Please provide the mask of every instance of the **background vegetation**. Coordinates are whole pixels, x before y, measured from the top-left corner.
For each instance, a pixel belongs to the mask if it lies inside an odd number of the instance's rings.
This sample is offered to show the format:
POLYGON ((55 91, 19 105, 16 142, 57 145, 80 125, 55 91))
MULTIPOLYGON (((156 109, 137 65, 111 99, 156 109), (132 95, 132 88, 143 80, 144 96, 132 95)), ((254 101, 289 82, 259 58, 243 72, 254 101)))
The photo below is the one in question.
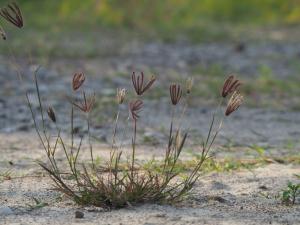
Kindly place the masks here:
MULTIPOLYGON (((299 23, 300 19, 300 0, 245 0, 241 1, 235 0, 163 0, 96 0, 57 0, 45 1, 27 0, 19 2, 26 16, 26 22, 32 27, 40 29, 46 29, 50 31, 70 29, 74 30, 88 28, 115 28, 129 30, 141 31, 145 34, 157 34, 162 37, 172 36, 179 33, 184 33, 192 37, 200 35, 211 33, 215 37, 229 25, 237 27, 241 25, 257 26, 268 25, 294 25, 299 23)), ((8 2, 5 0, 0 0, 1 6, 8 2)))
POLYGON ((259 24, 272 24, 276 23, 285 24, 295 24, 299 23, 300 17, 300 0, 263 0, 245 0, 241 1, 233 0, 200 0, 166 0, 162 1, 158 0, 129 0, 125 1, 119 0, 64 0, 42 1, 27 0, 20 3, 25 11, 33 12, 37 15, 30 17, 33 19, 32 23, 37 26, 43 26, 51 24, 53 22, 64 22, 75 26, 82 23, 94 25, 136 28, 137 29, 150 29, 148 28, 173 30, 197 27, 203 23, 210 22, 228 22, 238 24, 242 23, 259 24))
MULTIPOLYGON (((0 21, 7 32, 9 45, 0 45, 0 52, 10 52, 7 46, 12 46, 13 52, 18 56, 30 56, 38 58, 37 62, 45 64, 53 59, 92 59, 98 57, 106 58, 118 56, 128 49, 132 40, 156 42, 162 41, 169 42, 180 40, 186 40, 197 43, 208 42, 231 42, 239 48, 247 48, 251 41, 255 43, 272 41, 279 37, 285 45, 293 42, 298 44, 300 19, 300 0, 165 0, 53 0, 49 1, 23 0, 17 0, 23 12, 25 20, 25 28, 21 31, 9 25, 4 21, 0 21)), ((300 108, 297 97, 299 92, 299 61, 297 56, 292 60, 287 61, 291 71, 291 79, 278 79, 275 70, 268 65, 264 65, 259 60, 252 65, 258 68, 254 73, 258 76, 245 89, 248 95, 254 96, 254 106, 259 101, 256 99, 257 93, 253 93, 254 86, 258 93, 268 96, 261 99, 262 105, 277 105, 278 100, 274 98, 274 93, 281 99, 289 99, 295 110, 300 108)), ((196 65, 192 70, 191 74, 205 81, 201 90, 197 95, 206 97, 214 95, 216 89, 223 81, 223 75, 228 71, 237 71, 214 62, 211 66, 196 65)), ((271 55, 274 53, 266 53, 270 61, 280 58, 283 63, 285 54, 271 55)), ((10 1, 6 0, 0 0, 0 6, 4 6, 10 1)))

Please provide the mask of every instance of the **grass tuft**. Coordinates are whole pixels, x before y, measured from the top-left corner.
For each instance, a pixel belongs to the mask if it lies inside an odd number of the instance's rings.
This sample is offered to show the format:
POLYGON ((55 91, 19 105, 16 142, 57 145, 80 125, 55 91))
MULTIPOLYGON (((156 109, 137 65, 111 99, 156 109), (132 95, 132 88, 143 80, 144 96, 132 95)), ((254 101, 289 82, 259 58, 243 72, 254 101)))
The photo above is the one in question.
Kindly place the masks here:
POLYGON ((144 105, 142 98, 156 80, 151 76, 149 83, 144 84, 144 74, 137 76, 133 73, 132 80, 136 99, 129 101, 127 112, 129 111, 127 122, 132 122, 132 151, 129 157, 123 157, 123 140, 117 143, 117 138, 129 130, 119 131, 118 125, 122 111, 120 105, 125 103, 128 91, 123 91, 120 97, 120 89, 117 90, 116 102, 119 106, 113 125, 113 133, 110 151, 109 160, 95 163, 92 142, 90 113, 93 108, 96 96, 87 99, 84 84, 85 79, 81 79, 79 84, 78 74, 74 75, 72 87, 73 87, 74 99, 81 99, 80 105, 70 99, 70 134, 71 144, 67 143, 66 139, 62 137, 62 132, 55 113, 51 107, 44 108, 39 87, 37 70, 34 74, 35 87, 39 105, 38 117, 32 106, 30 98, 26 95, 28 103, 38 136, 48 159, 48 162, 38 162, 41 167, 49 174, 55 185, 56 189, 74 200, 78 205, 92 205, 107 208, 119 208, 144 203, 176 203, 186 198, 196 181, 201 177, 203 165, 208 165, 212 158, 209 153, 221 128, 226 111, 235 111, 242 102, 234 102, 230 100, 221 114, 221 110, 225 99, 239 88, 235 84, 236 80, 231 77, 227 79, 222 90, 228 90, 226 95, 220 96, 220 102, 212 117, 207 136, 199 147, 200 152, 190 171, 183 171, 180 157, 188 137, 188 131, 182 130, 182 122, 189 102, 185 99, 189 97, 192 91, 190 81, 186 85, 188 90, 184 90, 180 84, 170 84, 170 105, 171 109, 169 133, 164 157, 160 163, 154 163, 150 161, 143 164, 139 164, 136 157, 138 151, 137 138, 141 118, 140 113, 144 105), (78 112, 85 115, 88 130, 87 135, 74 133, 74 118, 78 112), (84 139, 88 139, 90 154, 90 161, 78 161, 79 157, 82 153, 82 143, 84 139), (56 157, 58 149, 62 149, 64 154, 68 169, 58 164, 56 157), (55 124, 55 131, 46 128, 45 109, 51 123, 55 124), (81 135, 79 144, 75 145, 75 135, 81 135), (182 111, 176 110, 183 101, 182 111))

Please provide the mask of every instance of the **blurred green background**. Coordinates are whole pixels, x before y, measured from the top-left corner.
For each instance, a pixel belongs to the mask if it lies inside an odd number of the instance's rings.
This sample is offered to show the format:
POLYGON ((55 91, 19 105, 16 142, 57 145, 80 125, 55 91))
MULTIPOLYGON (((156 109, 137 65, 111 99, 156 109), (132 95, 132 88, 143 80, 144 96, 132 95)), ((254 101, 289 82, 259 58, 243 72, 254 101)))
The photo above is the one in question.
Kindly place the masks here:
MULTIPOLYGON (((40 1, 34 0, 24 0, 19 2, 23 10, 26 20, 26 24, 32 29, 42 29, 51 32, 55 32, 63 30, 87 30, 93 28, 94 30, 105 29, 109 29, 127 31, 135 31, 146 37, 152 37, 161 38, 169 41, 182 35, 194 41, 213 40, 228 38, 233 30, 232 27, 236 30, 240 27, 275 26, 287 26, 299 24, 300 18, 300 0, 162 0, 63 0, 40 1)), ((1 5, 5 5, 8 1, 0 0, 1 5)))
MULTIPOLYGON (((128 75, 129 65, 144 64, 144 70, 163 74, 170 77, 181 77, 185 74, 190 74, 202 80, 204 88, 197 94, 202 97, 210 96, 223 81, 224 75, 230 72, 241 74, 247 79, 251 80, 245 88, 249 95, 253 96, 253 105, 257 104, 259 95, 264 94, 261 101, 266 104, 282 102, 283 107, 292 103, 298 111, 300 104, 298 100, 300 79, 298 75, 300 71, 300 51, 296 51, 300 36, 300 0, 50 0, 19 0, 18 3, 23 12, 25 23, 24 30, 17 29, 1 19, 0 22, 7 32, 8 36, 7 44, 0 43, 0 51, 4 53, 13 51, 16 56, 26 58, 31 55, 37 62, 48 66, 53 61, 61 63, 64 71, 69 59, 77 59, 85 62, 76 62, 87 69, 90 74, 99 74, 99 61, 102 61, 101 67, 110 79, 124 74, 128 75), (184 46, 173 52, 175 56, 167 66, 164 60, 164 49, 150 60, 148 56, 139 63, 139 52, 151 53, 147 43, 156 43, 154 50, 161 49, 161 43, 166 44, 168 49, 170 43, 180 44, 182 40, 190 46, 185 56, 180 54, 186 50, 184 46), (178 72, 178 63, 177 55, 182 56, 185 67, 178 72), (164 71, 157 69, 152 61, 161 61, 164 71), (194 47, 200 46, 199 52, 193 52, 194 47), (279 98, 274 100, 274 92, 279 98), (92 62, 93 58, 98 62, 92 62)), ((0 0, 0 7, 5 5, 10 1, 0 0)))
MULTIPOLYGON (((4 21, 0 21, 9 35, 9 39, 22 55, 25 51, 23 42, 27 43, 26 47, 33 54, 37 55, 72 56, 78 54, 72 50, 62 52, 56 51, 61 48, 62 42, 73 43, 73 47, 82 44, 82 42, 95 44, 102 37, 108 39, 112 38, 118 42, 127 41, 131 39, 156 40, 167 42, 172 42, 180 40, 186 40, 192 43, 237 41, 258 40, 270 40, 270 29, 293 29, 293 33, 300 22, 300 0, 179 0, 62 0, 41 1, 35 0, 19 0, 18 2, 23 12, 25 20, 25 29, 22 30, 22 34, 4 21)), ((92 57, 98 54, 94 46, 85 46, 84 50, 78 50, 85 57, 92 57)), ((288 31, 283 31, 288 39, 296 36, 288 31)), ((10 1, 0 0, 0 6, 4 7, 10 1)), ((0 44, 0 49, 7 50, 4 46, 0 44)))
POLYGON ((300 0, 200 0, 102 0, 57 0, 45 1, 28 0, 20 2, 25 14, 30 15, 26 20, 35 27, 44 28, 53 28, 59 26, 67 26, 75 28, 82 25, 89 26, 128 28, 144 31, 169 32, 176 32, 199 28, 206 25, 233 23, 237 25, 242 24, 256 24, 260 25, 281 24, 297 24, 300 20, 300 0))

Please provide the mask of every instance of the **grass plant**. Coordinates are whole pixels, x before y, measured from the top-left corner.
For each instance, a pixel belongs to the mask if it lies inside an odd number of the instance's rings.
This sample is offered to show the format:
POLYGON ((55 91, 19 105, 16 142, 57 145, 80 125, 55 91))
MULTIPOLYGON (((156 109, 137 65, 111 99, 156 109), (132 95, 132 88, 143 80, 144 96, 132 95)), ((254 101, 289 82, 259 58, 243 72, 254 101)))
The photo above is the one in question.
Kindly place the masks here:
MULTIPOLYGON (((144 95, 152 89, 157 78, 153 76, 146 82, 144 73, 137 75, 134 71, 131 78, 135 98, 129 100, 126 113, 119 107, 113 124, 112 141, 108 160, 100 165, 96 163, 92 141, 91 115, 96 99, 96 94, 88 94, 84 87, 86 79, 84 72, 74 73, 72 83, 73 97, 63 104, 70 107, 70 133, 66 134, 59 123, 59 117, 52 106, 46 107, 40 90, 38 77, 39 67, 34 72, 33 77, 38 105, 37 109, 33 106, 32 97, 27 91, 25 95, 31 114, 36 132, 47 158, 46 162, 37 163, 47 172, 54 183, 56 190, 66 195, 80 205, 92 205, 111 209, 124 207, 142 203, 174 203, 182 200, 187 196, 194 185, 201 176, 201 170, 205 162, 211 158, 210 151, 221 129, 223 120, 237 110, 243 101, 243 97, 238 92, 241 82, 231 75, 226 80, 219 94, 220 100, 211 120, 206 138, 199 147, 200 155, 191 170, 183 175, 177 168, 180 163, 180 157, 188 137, 188 130, 182 129, 182 122, 188 106, 187 98, 192 94, 193 79, 189 79, 185 85, 177 83, 169 85, 171 111, 169 132, 164 157, 159 170, 154 170, 138 163, 137 154, 139 150, 137 135, 139 135, 141 117, 140 113, 145 104, 143 100, 144 95), (130 157, 123 157, 123 143, 117 143, 116 136, 128 131, 119 132, 119 115, 130 112, 126 120, 132 124, 131 150, 130 157), (76 134, 74 126, 74 118, 79 114, 83 114, 87 129, 87 133, 76 134), (87 138, 90 160, 79 160, 83 153, 83 140, 87 138), (57 160, 57 154, 62 151, 64 155, 63 163, 57 160), (47 127, 48 119, 55 125, 53 129, 47 127), (179 107, 184 98, 186 100, 181 113, 179 107), (224 101, 230 96, 226 107, 224 101)), ((22 28, 24 23, 21 11, 16 3, 12 3, 1 9, 0 14, 3 18, 18 28, 22 28)), ((117 89, 116 99, 119 106, 126 103, 126 95, 128 91, 124 89, 117 89)), ((41 202, 36 200, 37 207, 44 206, 41 202)), ((5 30, 1 29, 2 35, 5 30)), ((19 76, 22 82, 21 73, 19 76)))
MULTIPOLYGON (((184 91, 181 84, 171 84, 169 89, 170 93, 170 105, 171 109, 169 134, 163 161, 158 170, 138 164, 137 158, 138 148, 137 137, 141 118, 140 113, 144 105, 142 98, 152 87, 156 80, 154 76, 146 83, 144 73, 137 75, 132 73, 132 83, 136 98, 129 101, 128 108, 129 114, 127 120, 132 122, 132 151, 129 158, 123 157, 123 149, 122 144, 116 142, 116 136, 120 134, 118 124, 121 111, 119 106, 115 121, 112 125, 113 131, 109 160, 101 165, 95 165, 94 160, 93 147, 91 142, 90 121, 89 116, 95 101, 95 95, 88 97, 83 87, 85 79, 83 72, 79 77, 76 72, 72 83, 74 94, 79 101, 72 100, 68 103, 70 107, 70 117, 71 131, 69 135, 71 141, 70 145, 62 136, 62 132, 57 124, 56 114, 52 106, 45 110, 39 87, 37 71, 34 75, 36 94, 39 105, 38 118, 32 106, 31 99, 27 98, 37 133, 49 162, 39 162, 40 166, 48 173, 55 184, 57 190, 65 194, 81 205, 92 205, 110 208, 119 208, 146 202, 159 203, 173 203, 183 200, 188 194, 197 180, 201 177, 201 168, 206 161, 211 158, 210 153, 214 142, 221 129, 223 119, 231 114, 242 104, 243 98, 237 91, 241 82, 231 75, 224 83, 220 96, 220 103, 212 116, 207 136, 200 147, 200 154, 191 171, 182 175, 181 171, 177 169, 180 164, 180 156, 184 148, 189 131, 184 131, 181 125, 186 109, 185 104, 181 113, 174 109, 179 106, 182 100, 191 94, 191 80, 184 91), (76 112, 86 115, 88 129, 87 134, 80 137, 79 144, 75 147, 74 116, 76 112), (90 152, 90 161, 78 162, 79 155, 84 154, 82 150, 82 143, 84 138, 88 140, 90 152), (62 148, 68 166, 68 170, 59 165, 56 159, 56 153, 62 148), (57 126, 55 130, 46 130, 45 111, 47 111, 49 119, 57 126), (223 102, 228 95, 232 95, 223 113, 219 113, 223 106, 223 102), (54 140, 50 139, 54 136, 54 140)), ((117 104, 124 104, 127 91, 118 88, 116 96, 117 104)))

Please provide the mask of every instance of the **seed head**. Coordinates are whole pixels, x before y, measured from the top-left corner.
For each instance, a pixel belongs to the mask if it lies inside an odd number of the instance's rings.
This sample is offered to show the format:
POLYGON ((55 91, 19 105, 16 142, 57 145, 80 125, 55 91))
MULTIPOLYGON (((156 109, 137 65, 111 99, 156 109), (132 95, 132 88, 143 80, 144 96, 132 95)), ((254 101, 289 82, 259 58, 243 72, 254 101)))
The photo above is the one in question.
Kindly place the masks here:
POLYGON ((171 84, 169 89, 170 91, 170 93, 171 101, 173 105, 177 105, 182 95, 182 93, 181 86, 178 84, 171 84))
POLYGON ((222 97, 224 98, 228 96, 230 94, 237 90, 238 88, 241 84, 242 83, 238 80, 232 75, 230 76, 225 80, 222 91, 222 97))
POLYGON ((127 90, 125 88, 119 89, 118 87, 116 97, 117 102, 119 105, 123 103, 124 102, 127 90))
POLYGON ((85 92, 83 92, 83 101, 78 104, 74 102, 73 101, 73 105, 79 109, 83 112, 85 113, 89 113, 91 110, 95 102, 95 94, 94 94, 87 98, 85 92))
POLYGON ((144 74, 142 71, 141 74, 136 76, 135 72, 133 72, 132 77, 132 81, 135 91, 137 95, 141 95, 148 90, 152 86, 156 79, 157 78, 153 75, 150 79, 145 85, 144 80, 144 74))
POLYGON ((244 99, 243 96, 236 91, 235 91, 231 97, 228 102, 227 107, 225 114, 227 116, 228 116, 233 112, 237 110, 243 102, 244 99))
POLYGON ((193 86, 194 81, 193 83, 193 78, 191 77, 187 79, 186 84, 186 93, 189 94, 190 94, 193 86))
POLYGON ((56 118, 55 113, 52 107, 48 107, 47 112, 48 116, 52 121, 52 122, 56 123, 56 118))
POLYGON ((8 4, 7 7, 0 9, 0 16, 1 16, 6 20, 14 25, 19 28, 22 28, 23 26, 23 21, 22 14, 20 9, 16 3, 10 3, 12 4, 8 4))
POLYGON ((133 100, 135 101, 131 101, 129 104, 129 108, 131 115, 132 119, 136 121, 137 121, 137 120, 139 117, 138 113, 141 111, 143 105, 143 101, 141 100, 133 100))
POLYGON ((78 90, 81 87, 85 80, 85 76, 84 73, 80 72, 81 73, 75 73, 73 76, 72 86, 74 91, 78 90))

